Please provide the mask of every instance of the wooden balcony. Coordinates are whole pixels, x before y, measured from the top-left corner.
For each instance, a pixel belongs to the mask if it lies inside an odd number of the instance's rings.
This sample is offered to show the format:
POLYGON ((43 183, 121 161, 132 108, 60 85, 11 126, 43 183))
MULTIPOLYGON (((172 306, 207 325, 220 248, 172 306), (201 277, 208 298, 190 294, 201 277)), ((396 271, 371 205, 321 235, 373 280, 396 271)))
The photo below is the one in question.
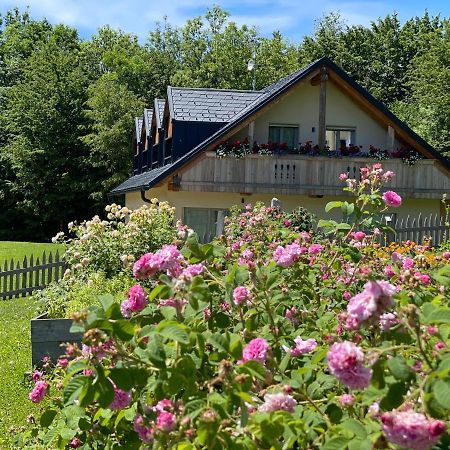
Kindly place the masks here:
MULTIPOLYGON (((357 157, 334 158, 297 155, 269 156, 252 155, 239 159, 231 158, 217 158, 214 152, 206 152, 202 160, 181 173, 181 190, 187 191, 285 194, 324 195, 336 196, 343 194, 342 188, 345 184, 339 181, 339 173, 349 173, 350 178, 358 178, 360 168, 379 162, 373 158, 357 157)), ((443 193, 450 193, 450 182, 439 163, 433 160, 419 160, 412 166, 406 165, 399 159, 390 159, 381 162, 385 170, 393 170, 396 175, 388 187, 410 198, 441 198, 443 193)))

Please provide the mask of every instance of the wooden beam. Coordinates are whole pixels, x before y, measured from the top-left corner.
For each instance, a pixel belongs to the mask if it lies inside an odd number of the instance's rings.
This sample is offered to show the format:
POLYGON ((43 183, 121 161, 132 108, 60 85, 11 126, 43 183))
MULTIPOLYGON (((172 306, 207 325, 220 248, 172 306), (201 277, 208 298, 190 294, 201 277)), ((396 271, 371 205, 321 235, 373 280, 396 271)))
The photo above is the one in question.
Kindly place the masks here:
POLYGON ((326 66, 322 66, 320 70, 320 81, 319 104, 319 121, 318 144, 320 150, 324 150, 326 142, 326 83, 328 79, 328 74, 326 66))
POLYGON ((312 78, 310 82, 312 86, 319 86, 321 81, 321 75, 319 72, 317 75, 312 78))
POLYGON ((254 136, 255 122, 253 121, 249 123, 248 130, 249 143, 251 148, 252 148, 254 141, 254 136))
POLYGON ((394 150, 395 142, 395 132, 394 128, 390 125, 388 125, 387 132, 387 139, 386 148, 388 151, 392 151, 394 150))

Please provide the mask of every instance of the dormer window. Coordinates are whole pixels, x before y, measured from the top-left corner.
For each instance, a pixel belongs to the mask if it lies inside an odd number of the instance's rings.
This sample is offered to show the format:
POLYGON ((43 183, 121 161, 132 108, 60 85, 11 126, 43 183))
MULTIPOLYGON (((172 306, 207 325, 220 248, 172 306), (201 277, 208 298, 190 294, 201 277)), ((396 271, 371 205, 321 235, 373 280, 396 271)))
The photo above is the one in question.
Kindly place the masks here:
POLYGON ((326 132, 326 144, 330 151, 336 151, 356 144, 356 129, 351 127, 327 127, 326 132))
POLYGON ((280 146, 284 144, 286 145, 286 149, 291 150, 297 148, 299 140, 298 138, 299 134, 299 125, 288 125, 274 124, 269 126, 269 143, 274 144, 280 146))

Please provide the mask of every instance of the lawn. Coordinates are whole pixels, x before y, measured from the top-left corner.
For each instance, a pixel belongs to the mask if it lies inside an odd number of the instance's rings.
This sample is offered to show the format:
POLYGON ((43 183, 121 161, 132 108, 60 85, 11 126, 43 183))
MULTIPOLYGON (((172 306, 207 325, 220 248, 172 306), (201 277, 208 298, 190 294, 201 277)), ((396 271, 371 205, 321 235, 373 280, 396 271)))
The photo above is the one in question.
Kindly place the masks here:
POLYGON ((37 413, 39 408, 28 400, 28 394, 30 387, 24 376, 31 368, 30 319, 36 314, 37 304, 29 298, 22 298, 12 300, 0 301, 0 412, 0 449, 13 448, 10 441, 12 429, 16 430, 20 427, 26 425, 26 419, 29 414, 37 413))
MULTIPOLYGON (((38 408, 28 400, 29 384, 25 378, 25 373, 31 371, 30 319, 36 315, 38 305, 29 297, 17 299, 0 300, 0 412, 0 449, 13 448, 10 440, 12 436, 11 430, 17 430, 26 425, 26 417, 33 413, 38 413, 38 408)), ((41 257, 44 251, 47 253, 59 251, 61 255, 64 251, 64 246, 59 244, 18 242, 9 242, 1 241, 0 246, 0 263, 3 267, 4 261, 13 259, 21 262, 25 256, 41 257)))
POLYGON ((5 260, 11 261, 11 257, 15 261, 22 261, 24 257, 33 254, 35 258, 37 257, 41 258, 44 251, 48 254, 50 252, 56 253, 58 249, 61 255, 64 251, 64 245, 59 244, 45 243, 16 242, 0 241, 0 263, 2 267, 5 260))

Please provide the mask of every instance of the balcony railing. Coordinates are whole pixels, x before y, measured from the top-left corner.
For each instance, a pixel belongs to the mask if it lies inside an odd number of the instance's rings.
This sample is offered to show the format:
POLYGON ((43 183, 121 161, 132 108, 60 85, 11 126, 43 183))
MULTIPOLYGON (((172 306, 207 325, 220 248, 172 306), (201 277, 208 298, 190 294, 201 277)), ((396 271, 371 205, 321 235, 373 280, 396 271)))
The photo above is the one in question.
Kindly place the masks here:
MULTIPOLYGON (((181 190, 195 191, 288 194, 324 195, 342 195, 343 183, 338 180, 341 173, 348 173, 350 177, 358 177, 361 168, 378 162, 370 157, 351 157, 331 158, 319 156, 288 155, 274 156, 249 155, 242 158, 218 158, 214 152, 207 152, 206 157, 181 174, 181 190)), ((382 162, 384 170, 393 170, 396 174, 389 187, 403 193, 407 193, 409 197, 441 198, 443 192, 450 192, 449 178, 442 173, 437 161, 426 159, 416 161, 414 165, 404 164, 401 159, 389 159, 382 162)))

